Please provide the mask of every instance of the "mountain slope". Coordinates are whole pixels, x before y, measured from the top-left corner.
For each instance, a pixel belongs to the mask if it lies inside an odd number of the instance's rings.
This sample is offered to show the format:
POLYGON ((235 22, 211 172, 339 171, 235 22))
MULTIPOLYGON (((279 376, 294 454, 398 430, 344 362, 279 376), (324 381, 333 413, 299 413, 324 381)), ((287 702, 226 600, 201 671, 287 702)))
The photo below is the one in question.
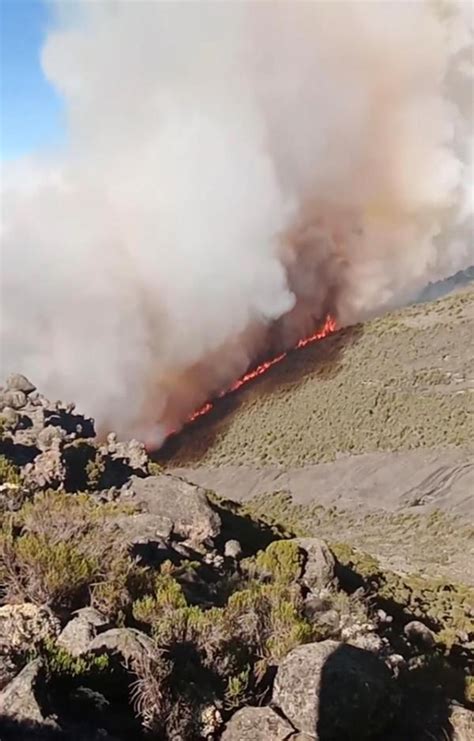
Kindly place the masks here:
POLYGON ((402 571, 419 571, 474 584, 474 530, 474 502, 473 411, 474 365, 472 342, 474 335, 474 291, 472 287, 432 303, 413 306, 356 327, 347 329, 302 350, 294 352, 260 378, 216 403, 213 411, 190 426, 165 446, 159 457, 170 469, 231 499, 247 501, 250 508, 310 534, 317 533, 333 542, 341 540, 373 553, 386 565, 402 571))
POLYGON ((474 290, 470 289, 430 304, 417 305, 341 332, 293 353, 252 383, 216 403, 214 411, 192 424, 165 447, 162 456, 175 464, 215 465, 242 464, 297 466, 335 459, 338 453, 359 453, 469 444, 472 431, 472 398, 474 367, 471 343, 474 335, 474 290))

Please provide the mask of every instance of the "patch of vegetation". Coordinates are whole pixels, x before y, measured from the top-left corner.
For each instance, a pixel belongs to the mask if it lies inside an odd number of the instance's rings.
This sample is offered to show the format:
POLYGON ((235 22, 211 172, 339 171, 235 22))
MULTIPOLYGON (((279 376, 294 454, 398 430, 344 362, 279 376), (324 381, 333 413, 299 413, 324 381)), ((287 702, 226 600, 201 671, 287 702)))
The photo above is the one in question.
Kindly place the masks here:
POLYGON ((121 542, 120 534, 111 526, 118 509, 115 505, 100 505, 89 495, 84 494, 73 496, 59 491, 46 491, 23 505, 19 511, 4 518, 0 528, 0 579, 7 601, 14 602, 31 601, 41 605, 45 604, 60 612, 71 610, 82 605, 90 591, 108 615, 116 612, 121 591, 125 590, 130 576, 138 571, 121 542))
POLYGON ((93 675, 106 672, 110 669, 110 660, 108 654, 84 654, 80 656, 72 656, 68 651, 61 647, 54 640, 45 640, 37 652, 43 660, 45 669, 47 675, 58 679, 85 678, 89 675, 93 675))
POLYGON ((21 478, 19 469, 9 459, 3 455, 0 455, 0 485, 5 484, 9 484, 15 486, 19 486, 21 482, 21 478))
POLYGON ((243 511, 250 517, 261 519, 277 532, 281 532, 280 523, 285 523, 286 529, 299 536, 310 536, 315 533, 330 542, 343 542, 348 546, 370 553, 384 564, 384 568, 402 559, 410 567, 402 566, 402 570, 419 571, 430 577, 461 581, 468 577, 465 566, 471 552, 474 558, 474 534, 472 526, 463 517, 450 515, 437 510, 425 514, 410 510, 402 512, 344 510, 335 506, 325 507, 317 503, 296 504, 288 492, 278 491, 251 498, 242 505, 243 511), (440 545, 444 554, 443 561, 438 558, 440 545))
MULTIPOLYGON (((163 679, 157 686, 155 673, 153 680, 154 692, 149 691, 151 666, 147 664, 138 668, 140 688, 138 706, 142 715, 153 729, 169 734, 169 709, 172 705, 199 707, 208 698, 221 702, 223 707, 235 709, 246 701, 251 701, 268 693, 271 670, 292 648, 315 638, 313 627, 303 613, 303 598, 298 582, 300 557, 297 545, 288 541, 276 541, 255 557, 246 559, 243 578, 224 606, 205 609, 187 604, 183 590, 172 574, 169 565, 163 564, 155 581, 154 592, 136 601, 133 606, 133 616, 140 624, 148 626, 157 648, 158 675, 163 679), (165 655, 167 664, 165 672, 163 662, 165 655)), ((191 734, 196 720, 192 713, 187 726, 181 732, 191 734)))

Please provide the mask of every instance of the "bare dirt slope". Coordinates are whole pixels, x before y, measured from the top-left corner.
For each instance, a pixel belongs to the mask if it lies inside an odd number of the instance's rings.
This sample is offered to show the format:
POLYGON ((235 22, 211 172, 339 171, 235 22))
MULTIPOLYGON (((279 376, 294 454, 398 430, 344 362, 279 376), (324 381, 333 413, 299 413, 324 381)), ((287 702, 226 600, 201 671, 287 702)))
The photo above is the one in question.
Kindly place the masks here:
POLYGON ((473 421, 474 359, 474 289, 469 287, 436 302, 416 305, 342 332, 294 353, 259 379, 217 403, 213 412, 190 427, 166 446, 161 459, 187 477, 233 499, 254 500, 255 506, 327 537, 352 543, 379 556, 394 568, 409 568, 474 582, 473 553, 474 490, 473 421))

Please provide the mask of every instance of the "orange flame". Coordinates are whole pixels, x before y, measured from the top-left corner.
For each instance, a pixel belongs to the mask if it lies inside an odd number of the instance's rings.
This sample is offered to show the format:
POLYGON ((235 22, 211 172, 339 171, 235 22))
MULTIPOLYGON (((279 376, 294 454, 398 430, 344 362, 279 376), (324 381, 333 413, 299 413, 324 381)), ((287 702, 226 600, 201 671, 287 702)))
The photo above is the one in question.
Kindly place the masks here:
MULTIPOLYGON (((262 375, 266 372, 273 366, 280 362, 289 354, 285 352, 272 359, 262 363, 254 369, 248 372, 228 389, 220 394, 218 398, 222 397, 229 393, 234 392, 250 381, 262 375)), ((333 333, 337 327, 336 322, 332 317, 328 315, 323 326, 309 337, 299 340, 294 349, 300 349, 333 333)), ((192 422, 198 418, 210 412, 214 406, 213 402, 208 402, 188 418, 188 423, 192 422)))

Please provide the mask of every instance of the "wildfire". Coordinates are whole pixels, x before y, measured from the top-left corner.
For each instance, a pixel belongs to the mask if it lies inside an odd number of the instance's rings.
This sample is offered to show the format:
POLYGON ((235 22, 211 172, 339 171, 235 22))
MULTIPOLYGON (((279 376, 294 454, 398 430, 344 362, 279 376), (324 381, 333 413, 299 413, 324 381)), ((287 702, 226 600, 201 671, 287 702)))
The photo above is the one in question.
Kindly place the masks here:
MULTIPOLYGON (((222 397, 237 390, 250 381, 267 372, 270 368, 283 360, 289 352, 285 352, 270 360, 263 362, 254 369, 248 372, 228 389, 220 394, 218 398, 222 397)), ((331 334, 336 330, 336 323, 335 319, 328 315, 323 326, 310 336, 299 340, 294 349, 300 349, 331 334)), ((189 417, 188 422, 192 422, 198 418, 210 412, 213 408, 214 404, 212 402, 208 402, 189 417)))

